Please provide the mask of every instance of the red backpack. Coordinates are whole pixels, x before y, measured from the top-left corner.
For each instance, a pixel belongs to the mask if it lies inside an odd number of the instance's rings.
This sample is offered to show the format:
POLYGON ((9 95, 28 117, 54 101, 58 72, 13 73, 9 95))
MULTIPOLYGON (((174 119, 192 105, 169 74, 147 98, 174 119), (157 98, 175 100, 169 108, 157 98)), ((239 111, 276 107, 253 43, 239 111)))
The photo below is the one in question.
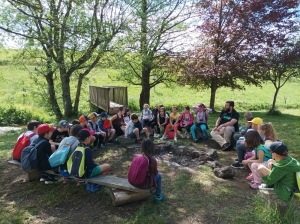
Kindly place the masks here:
POLYGON ((143 186, 145 181, 148 174, 149 160, 147 157, 143 156, 138 156, 134 158, 131 164, 128 174, 128 182, 132 185, 137 187, 141 187, 143 186))
POLYGON ((30 138, 34 136, 36 134, 34 133, 33 133, 27 136, 25 135, 26 131, 17 141, 14 147, 12 154, 13 159, 18 160, 22 159, 21 158, 21 154, 24 148, 30 145, 30 138))

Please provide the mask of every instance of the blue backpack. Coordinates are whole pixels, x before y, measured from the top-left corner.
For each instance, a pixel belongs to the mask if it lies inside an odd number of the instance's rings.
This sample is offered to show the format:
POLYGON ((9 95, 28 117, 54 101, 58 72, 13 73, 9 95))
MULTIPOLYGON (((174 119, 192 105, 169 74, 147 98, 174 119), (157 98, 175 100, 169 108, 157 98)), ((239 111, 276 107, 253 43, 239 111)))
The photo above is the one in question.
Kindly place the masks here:
POLYGON ((67 157, 72 146, 77 140, 76 137, 75 139, 72 143, 68 143, 67 139, 63 144, 60 144, 57 150, 51 155, 49 159, 49 164, 52 166, 50 167, 55 167, 61 165, 65 163, 67 159, 67 157))
POLYGON ((33 170, 38 169, 37 152, 37 148, 43 143, 47 141, 44 139, 37 144, 33 143, 31 145, 24 148, 21 155, 21 161, 22 169, 27 172, 31 170, 33 170))

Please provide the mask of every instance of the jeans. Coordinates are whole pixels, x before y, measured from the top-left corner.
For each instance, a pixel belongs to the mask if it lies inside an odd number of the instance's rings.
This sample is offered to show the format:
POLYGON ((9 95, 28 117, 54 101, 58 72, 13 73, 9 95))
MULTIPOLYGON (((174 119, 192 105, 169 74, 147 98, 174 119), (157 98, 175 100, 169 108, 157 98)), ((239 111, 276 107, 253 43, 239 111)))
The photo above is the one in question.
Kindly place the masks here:
POLYGON ((155 194, 158 195, 162 194, 161 193, 162 181, 162 177, 160 173, 158 173, 158 174, 154 176, 154 178, 156 182, 157 186, 155 194))
POLYGON ((210 137, 208 135, 206 124, 202 123, 204 124, 199 123, 195 123, 191 128, 191 133, 194 141, 195 139, 196 141, 196 134, 195 132, 197 128, 200 128, 202 131, 204 136, 208 137, 206 138, 210 137))
POLYGON ((245 157, 246 152, 249 152, 253 151, 253 148, 247 148, 243 145, 242 144, 238 144, 236 148, 238 156, 238 162, 241 163, 242 163, 243 159, 244 161, 244 155, 245 157))

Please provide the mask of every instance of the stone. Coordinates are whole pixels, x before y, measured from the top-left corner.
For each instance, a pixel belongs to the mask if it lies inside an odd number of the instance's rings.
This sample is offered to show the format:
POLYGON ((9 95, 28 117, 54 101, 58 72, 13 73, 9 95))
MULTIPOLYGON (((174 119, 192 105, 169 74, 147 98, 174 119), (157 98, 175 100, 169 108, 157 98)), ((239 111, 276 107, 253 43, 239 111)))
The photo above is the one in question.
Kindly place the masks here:
POLYGON ((123 145, 131 145, 135 143, 135 139, 133 139, 129 137, 125 138, 125 137, 123 134, 122 136, 118 136, 116 140, 118 142, 122 144, 123 145))
POLYGON ((209 157, 213 158, 217 158, 218 156, 217 150, 215 149, 210 149, 206 151, 206 155, 209 157))
POLYGON ((231 178, 235 177, 235 172, 234 168, 230 167, 232 166, 227 166, 225 167, 219 168, 215 168, 214 171, 215 176, 219 177, 224 179, 231 178))
POLYGON ((214 168, 218 167, 218 162, 216 161, 207 161, 207 166, 212 167, 210 168, 214 168))
POLYGON ((192 154, 192 158, 199 158, 200 157, 200 153, 198 151, 194 151, 192 154))
POLYGON ((171 161, 170 165, 176 167, 180 167, 180 165, 178 163, 172 162, 171 161))

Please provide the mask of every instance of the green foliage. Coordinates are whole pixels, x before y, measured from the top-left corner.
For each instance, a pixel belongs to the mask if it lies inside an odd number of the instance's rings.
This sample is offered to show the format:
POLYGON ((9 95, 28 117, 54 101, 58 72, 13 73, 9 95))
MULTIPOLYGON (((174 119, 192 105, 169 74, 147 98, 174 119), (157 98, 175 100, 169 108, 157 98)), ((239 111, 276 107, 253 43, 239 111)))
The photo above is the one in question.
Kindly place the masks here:
POLYGON ((270 115, 279 116, 283 114, 278 110, 274 110, 270 109, 267 113, 267 115, 270 115))

